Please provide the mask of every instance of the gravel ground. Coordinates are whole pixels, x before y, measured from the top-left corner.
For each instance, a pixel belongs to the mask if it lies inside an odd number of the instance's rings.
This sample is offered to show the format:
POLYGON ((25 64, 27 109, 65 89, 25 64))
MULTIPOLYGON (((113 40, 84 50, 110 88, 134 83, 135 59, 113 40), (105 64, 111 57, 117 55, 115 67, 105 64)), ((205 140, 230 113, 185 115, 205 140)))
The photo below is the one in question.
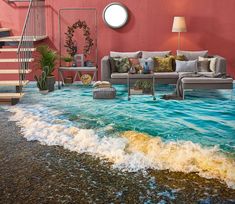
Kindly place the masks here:
POLYGON ((143 172, 134 173, 124 172, 111 168, 111 164, 102 160, 85 154, 79 154, 65 150, 61 147, 55 146, 44 146, 37 142, 29 142, 25 140, 20 132, 20 128, 13 122, 7 121, 10 113, 0 110, 0 204, 17 203, 79 203, 157 203, 193 203, 197 202, 202 203, 235 203, 235 191, 228 188, 215 179, 210 180, 202 178, 195 174, 187 174, 174 172, 149 170, 143 174, 143 172))

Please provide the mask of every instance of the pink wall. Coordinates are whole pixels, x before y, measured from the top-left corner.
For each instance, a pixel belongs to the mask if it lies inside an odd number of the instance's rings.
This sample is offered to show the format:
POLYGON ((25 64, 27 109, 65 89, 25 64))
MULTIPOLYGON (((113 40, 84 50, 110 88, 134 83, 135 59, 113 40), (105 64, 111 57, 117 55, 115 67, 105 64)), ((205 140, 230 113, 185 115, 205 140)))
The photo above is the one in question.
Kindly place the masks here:
MULTIPOLYGON (((218 0, 130 0, 124 0, 120 1, 128 7, 130 14, 130 19, 128 25, 121 29, 117 30, 113 30, 105 26, 102 20, 102 12, 105 6, 112 1, 108 0, 81 0, 77 1, 71 0, 46 0, 47 6, 47 23, 49 39, 50 44, 56 48, 59 48, 58 29, 58 11, 62 8, 70 8, 77 7, 84 8, 91 7, 97 9, 98 19, 98 48, 99 64, 102 57, 108 54, 110 50, 121 51, 152 50, 172 50, 174 53, 177 48, 177 33, 172 33, 171 30, 173 18, 175 16, 181 15, 186 17, 188 32, 182 34, 181 48, 185 50, 201 50, 208 49, 211 54, 215 53, 224 56, 228 61, 228 72, 235 77, 235 20, 235 0, 229 0, 224 1, 218 0)), ((15 33, 19 32, 20 26, 23 20, 22 8, 17 7, 13 8, 1 0, 0 7, 0 21, 3 26, 9 26, 13 28, 15 33)))

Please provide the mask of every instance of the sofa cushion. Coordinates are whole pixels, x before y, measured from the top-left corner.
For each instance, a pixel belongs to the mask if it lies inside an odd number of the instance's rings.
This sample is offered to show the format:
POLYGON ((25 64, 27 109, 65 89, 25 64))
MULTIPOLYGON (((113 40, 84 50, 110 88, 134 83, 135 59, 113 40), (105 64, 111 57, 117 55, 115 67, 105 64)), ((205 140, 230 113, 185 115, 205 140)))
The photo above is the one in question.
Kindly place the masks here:
POLYGON ((216 66, 217 58, 215 57, 209 58, 199 57, 199 61, 203 61, 208 60, 209 62, 209 70, 213 72, 216 72, 216 66))
POLYGON ((231 78, 216 78, 200 77, 195 78, 193 77, 186 77, 182 79, 182 82, 185 83, 202 84, 200 83, 211 84, 222 84, 233 83, 233 79, 231 78))
MULTIPOLYGON (((214 73, 212 72, 199 72, 196 74, 203 75, 202 78, 203 76, 208 77, 213 77, 214 75, 214 73)), ((189 72, 179 72, 178 75, 179 73, 179 77, 183 76, 181 75, 189 74, 189 72)))
POLYGON ((154 72, 173 72, 173 69, 172 64, 173 58, 171 57, 157 57, 153 58, 154 60, 154 72))
POLYGON ((128 77, 128 73, 119 73, 115 72, 111 74, 111 78, 116 79, 126 79, 128 77))
POLYGON ((158 79, 177 79, 179 76, 180 75, 176 72, 158 72, 154 73, 155 78, 158 79))
POLYGON ((202 57, 207 57, 208 53, 208 50, 200 51, 187 51, 177 50, 177 55, 184 55, 187 60, 195 60, 199 58, 199 56, 202 57))
POLYGON ((125 73, 129 71, 130 67, 131 66, 128 58, 115 58, 111 57, 110 59, 111 61, 112 71, 121 73, 125 73))
POLYGON ((161 57, 165 57, 166 55, 170 55, 171 53, 171 51, 142 51, 142 58, 146 58, 161 57))
POLYGON ((117 52, 111 51, 110 53, 110 57, 113 57, 118 58, 116 57, 125 58, 140 58, 142 54, 142 53, 141 51, 133 52, 117 52))
POLYGON ((176 60, 176 72, 197 72, 197 60, 186 61, 182 61, 176 60))

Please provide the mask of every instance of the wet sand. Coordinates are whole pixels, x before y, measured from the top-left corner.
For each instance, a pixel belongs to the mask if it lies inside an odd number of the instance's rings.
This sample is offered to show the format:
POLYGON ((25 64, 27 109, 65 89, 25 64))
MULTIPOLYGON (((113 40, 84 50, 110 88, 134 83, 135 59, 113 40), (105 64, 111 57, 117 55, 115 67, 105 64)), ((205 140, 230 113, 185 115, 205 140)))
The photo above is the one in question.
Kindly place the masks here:
POLYGON ((193 173, 189 174, 174 172, 150 170, 144 173, 140 172, 136 173, 123 172, 112 168, 109 163, 85 154, 79 154, 64 149, 58 146, 44 146, 37 142, 28 142, 20 132, 20 128, 13 122, 8 122, 8 117, 10 113, 0 110, 0 203, 8 204, 9 203, 105 203, 193 203, 197 202, 202 203, 235 203, 235 190, 230 189, 225 185, 214 179, 204 179, 193 173))

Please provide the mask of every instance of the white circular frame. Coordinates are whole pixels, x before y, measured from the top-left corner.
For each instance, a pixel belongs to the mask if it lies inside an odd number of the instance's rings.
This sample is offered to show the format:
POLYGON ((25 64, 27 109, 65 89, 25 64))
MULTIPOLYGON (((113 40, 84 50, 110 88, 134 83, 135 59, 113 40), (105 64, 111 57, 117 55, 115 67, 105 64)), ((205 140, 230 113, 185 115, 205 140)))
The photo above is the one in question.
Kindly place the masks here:
POLYGON ((117 29, 122 27, 126 25, 128 21, 129 16, 128 13, 128 9, 122 4, 118 2, 115 2, 108 4, 105 8, 103 12, 103 19, 106 25, 114 29, 117 29))

